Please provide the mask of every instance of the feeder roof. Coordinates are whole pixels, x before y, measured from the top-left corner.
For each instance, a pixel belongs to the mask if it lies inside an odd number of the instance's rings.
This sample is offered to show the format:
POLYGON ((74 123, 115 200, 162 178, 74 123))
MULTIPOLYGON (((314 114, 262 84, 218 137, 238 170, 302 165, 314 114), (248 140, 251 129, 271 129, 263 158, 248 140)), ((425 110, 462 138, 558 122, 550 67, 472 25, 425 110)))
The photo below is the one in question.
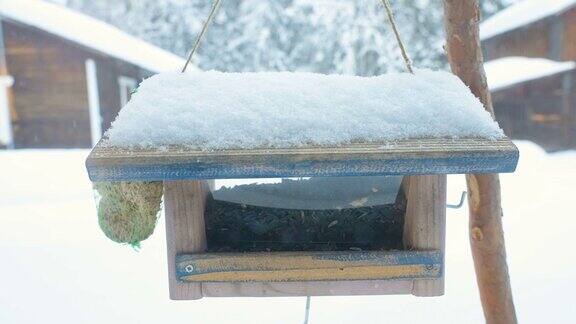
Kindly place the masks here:
POLYGON ((108 147, 100 143, 93 149, 86 162, 89 176, 92 181, 144 181, 202 179, 259 178, 322 176, 354 176, 487 173, 513 172, 517 165, 519 154, 517 148, 510 140, 505 138, 497 140, 475 139, 416 139, 377 144, 353 144, 329 147, 319 147, 315 146, 287 149, 270 148, 263 149, 203 151, 177 147, 172 147, 161 150, 153 149, 128 149, 108 147))
POLYGON ((480 102, 456 76, 445 72, 418 70, 415 75, 402 73, 366 78, 350 76, 289 73, 222 73, 216 72, 168 73, 157 75, 144 81, 87 161, 88 169, 92 180, 150 180, 200 178, 228 178, 363 175, 388 175, 487 172, 506 172, 515 169, 518 152, 480 102))
POLYGON ((142 83, 127 105, 123 108, 107 133, 106 144, 116 147, 133 148, 159 148, 174 145, 203 150, 246 149, 266 147, 285 148, 312 145, 339 145, 356 142, 383 142, 415 138, 481 138, 495 140, 504 137, 503 132, 478 100, 457 76, 447 72, 424 70, 418 70, 415 75, 407 73, 395 73, 372 77, 364 77, 302 73, 224 73, 218 72, 166 73, 155 75, 142 83))

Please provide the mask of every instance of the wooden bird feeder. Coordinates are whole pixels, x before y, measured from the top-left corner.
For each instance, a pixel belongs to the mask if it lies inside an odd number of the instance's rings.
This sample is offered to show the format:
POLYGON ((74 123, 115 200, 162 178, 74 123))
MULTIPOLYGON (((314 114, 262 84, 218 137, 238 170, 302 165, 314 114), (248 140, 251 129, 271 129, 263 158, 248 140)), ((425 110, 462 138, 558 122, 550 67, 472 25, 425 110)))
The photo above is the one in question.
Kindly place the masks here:
MULTIPOLYGON (((132 148, 110 145, 105 138, 93 149, 86 162, 91 181, 163 181, 170 297, 175 300, 200 299, 204 297, 257 297, 410 294, 417 296, 438 296, 444 293, 446 174, 474 174, 474 179, 483 178, 482 186, 472 186, 472 204, 483 202, 470 218, 473 224, 487 228, 486 235, 499 246, 495 248, 472 241, 480 290, 487 321, 514 323, 515 318, 507 272, 501 226, 497 178, 491 174, 514 172, 520 153, 510 140, 502 136, 441 135, 437 130, 446 126, 461 130, 475 127, 466 121, 492 118, 475 113, 451 123, 449 118, 412 127, 413 135, 405 131, 406 124, 398 125, 409 139, 386 141, 340 141, 343 145, 305 145, 309 142, 318 144, 308 131, 309 122, 281 139, 290 142, 295 137, 306 139, 291 149, 273 145, 251 146, 259 148, 202 150, 203 134, 195 133, 191 141, 162 143, 154 149, 132 148), (283 178, 280 183, 218 188, 215 179, 283 178), (282 229, 286 223, 290 225, 286 231, 269 231, 270 227, 282 229)), ((430 112, 452 108, 448 117, 462 116, 468 107, 477 112, 491 109, 481 67, 481 52, 478 46, 478 1, 445 1, 447 23, 448 47, 450 61, 466 84, 472 84, 470 89, 445 77, 429 75, 428 86, 420 83, 408 91, 395 80, 379 85, 359 84, 351 91, 348 85, 361 81, 354 79, 343 84, 325 79, 316 83, 291 82, 299 87, 270 88, 270 81, 263 76, 244 78, 210 76, 192 84, 184 75, 180 77, 182 83, 172 83, 174 75, 159 79, 158 84, 179 89, 183 97, 164 96, 174 90, 150 87, 144 90, 164 97, 143 95, 135 106, 129 107, 131 117, 172 116, 170 122, 159 125, 140 119, 129 123, 138 126, 138 135, 156 133, 157 129, 174 128, 181 134, 195 128, 192 124, 209 112, 212 124, 196 124, 196 129, 208 130, 270 122, 270 114, 284 113, 283 122, 263 127, 282 128, 292 120, 286 114, 306 117, 334 115, 334 109, 353 108, 347 116, 339 118, 361 130, 366 135, 366 125, 390 125, 398 122, 397 116, 415 108, 429 107, 423 113, 430 118, 430 112), (368 98, 391 118, 377 121, 370 115, 366 100, 355 100, 368 98), (405 99, 425 90, 429 92, 425 100, 406 104, 405 99), (242 98, 228 98, 227 90, 246 83, 251 85, 234 93, 242 98), (175 103, 189 106, 167 113, 162 109, 175 103), (215 115, 234 115, 233 122, 221 123, 215 115), (380 91, 387 88, 387 95, 377 97, 375 92, 362 92, 371 87, 380 91), (316 109, 316 98, 330 98, 322 109, 316 109), (350 123, 349 116, 355 115, 358 110, 365 119, 350 123), (202 93, 227 101, 203 101, 202 93), (441 94, 447 95, 448 101, 432 103, 441 94), (325 89, 325 80, 333 85, 321 95, 319 89, 325 89), (354 99, 340 101, 346 93, 354 99), (479 60, 463 59, 462 53, 479 60), (250 97, 255 91, 265 97, 250 97), (275 112, 269 105, 279 102, 275 112)), ((415 74, 397 29, 389 2, 382 0, 408 71, 415 74)), ((215 1, 183 69, 184 73, 216 11, 220 0, 215 1)), ((332 128, 320 122, 320 128, 333 134, 349 133, 349 128, 332 128)), ((239 127, 231 133, 241 138, 255 130, 239 127)), ((377 136, 388 132, 373 127, 368 133, 377 136)), ((129 136, 135 128, 129 127, 119 134, 129 136)), ((308 75, 302 79, 323 79, 308 75)), ((217 138, 231 139, 218 133, 217 138)))
MULTIPOLYGON (((335 147, 316 147, 202 151, 173 146, 165 150, 123 149, 98 144, 87 159, 87 168, 91 181, 163 181, 170 290, 171 299, 198 299, 204 297, 360 295, 409 294, 419 296, 443 295, 446 193, 446 174, 513 172, 518 160, 518 150, 509 139, 492 140, 480 139, 431 139, 401 140, 384 144, 353 144, 335 147), (272 204, 259 211, 297 210, 303 220, 313 214, 313 210, 294 202, 287 203, 285 185, 304 185, 308 181, 318 187, 315 193, 300 190, 297 199, 306 200, 306 194, 312 195, 310 200, 321 201, 315 194, 331 197, 332 191, 344 205, 328 201, 322 209, 330 211, 331 218, 345 220, 355 210, 367 208, 378 213, 389 207, 399 214, 395 224, 401 228, 395 235, 384 230, 378 239, 391 234, 390 243, 383 248, 375 242, 360 241, 357 234, 352 243, 333 240, 330 250, 322 246, 298 250, 298 243, 283 251, 282 247, 256 244, 247 253, 245 248, 237 248, 239 237, 231 238, 217 231, 228 231, 214 221, 214 203, 229 191, 214 190, 213 179, 280 178, 311 177, 307 180, 292 180, 258 189, 276 189, 278 204, 272 204), (371 193, 377 195, 380 191, 393 192, 392 198, 367 206, 371 193), (350 197, 345 196, 349 188, 350 197)), ((251 197, 246 190, 238 190, 239 194, 230 199, 226 211, 242 216, 257 207, 258 198, 251 197)), ((307 243, 306 236, 291 235, 307 243)), ((305 232, 306 228, 296 228, 296 234, 305 232)), ((365 239, 375 241, 374 236, 365 239)))

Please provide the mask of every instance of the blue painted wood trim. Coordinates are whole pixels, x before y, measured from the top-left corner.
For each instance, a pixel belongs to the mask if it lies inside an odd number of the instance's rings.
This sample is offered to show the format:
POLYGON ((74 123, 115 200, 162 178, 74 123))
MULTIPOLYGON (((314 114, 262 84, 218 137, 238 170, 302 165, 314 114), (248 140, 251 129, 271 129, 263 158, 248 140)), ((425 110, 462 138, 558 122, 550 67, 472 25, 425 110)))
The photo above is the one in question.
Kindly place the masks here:
POLYGON ((519 156, 518 150, 511 141, 505 138, 493 141, 484 139, 452 139, 432 138, 407 140, 388 143, 360 143, 331 147, 319 147, 236 149, 213 151, 204 151, 175 146, 163 150, 145 149, 132 149, 109 147, 101 142, 93 149, 86 162, 89 176, 92 181, 143 181, 203 179, 254 178, 328 176, 415 175, 428 174, 496 173, 514 172, 519 156))
POLYGON ((130 165, 125 164, 100 166, 87 164, 88 175, 92 181, 150 181, 196 179, 268 178, 285 177, 336 176, 418 175, 427 174, 457 174, 480 173, 507 173, 515 171, 519 156, 518 151, 513 151, 500 154, 447 157, 404 158, 391 160, 371 161, 361 160, 331 161, 307 161, 292 163, 276 161, 272 158, 265 165, 230 163, 221 163, 213 164, 200 162, 130 165))

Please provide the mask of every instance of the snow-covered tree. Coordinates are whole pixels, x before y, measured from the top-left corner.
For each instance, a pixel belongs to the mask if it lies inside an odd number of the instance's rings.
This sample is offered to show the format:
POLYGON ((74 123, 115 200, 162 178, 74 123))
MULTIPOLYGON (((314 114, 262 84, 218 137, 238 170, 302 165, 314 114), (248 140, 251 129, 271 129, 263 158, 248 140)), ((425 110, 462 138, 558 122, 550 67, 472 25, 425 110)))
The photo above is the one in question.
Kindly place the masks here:
POLYGON ((483 18, 486 18, 494 14, 510 5, 519 0, 481 0, 480 3, 481 8, 483 16, 483 18))
MULTIPOLYGON (((361 75, 373 75, 404 69, 402 58, 388 23, 381 0, 223 0, 218 13, 193 61, 204 69, 216 69, 226 71, 252 71, 273 70, 306 71, 325 73, 341 73, 361 75)), ((110 23, 123 30, 163 48, 183 56, 188 52, 210 9, 213 1, 201 0, 53 0, 110 23)), ((435 0, 391 0, 399 27, 411 58, 417 67, 445 67, 445 59, 442 47, 444 41, 442 17, 443 13, 442 2, 435 0)), ((489 15, 500 10, 514 0, 481 0, 483 14, 489 15)))

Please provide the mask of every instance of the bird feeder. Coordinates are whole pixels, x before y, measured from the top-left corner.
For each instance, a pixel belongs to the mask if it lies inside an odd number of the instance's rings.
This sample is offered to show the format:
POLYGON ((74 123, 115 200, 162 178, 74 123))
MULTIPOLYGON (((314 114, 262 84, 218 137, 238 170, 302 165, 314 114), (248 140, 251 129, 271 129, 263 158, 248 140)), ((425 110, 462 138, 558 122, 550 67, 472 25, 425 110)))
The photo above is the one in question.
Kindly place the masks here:
MULTIPOLYGON (((418 296, 438 296, 444 293, 446 175, 514 172, 518 159, 518 151, 467 87, 453 75, 443 72, 413 70, 396 29, 394 28, 409 74, 393 74, 370 78, 283 73, 229 74, 203 72, 157 75, 144 82, 113 124, 106 136, 92 151, 86 163, 90 179, 94 182, 108 182, 103 187, 124 197, 109 197, 109 210, 119 210, 112 202, 130 195, 131 207, 121 210, 124 215, 132 211, 148 215, 157 209, 158 183, 163 184, 170 297, 176 300, 199 299, 205 297, 255 297, 410 294, 418 296), (259 179, 259 183, 221 188, 216 182, 226 180, 259 179), (125 184, 132 192, 123 192, 109 182, 141 182, 146 184, 125 184), (150 201, 148 208, 136 208, 150 201)), ((220 2, 216 0, 182 72, 184 72, 220 2)), ((393 27, 394 19, 389 3, 383 0, 393 27)), ((148 227, 137 226, 141 237, 148 235, 148 227)))
MULTIPOLYGON (((518 151, 466 86, 456 77, 446 72, 418 71, 414 74, 393 74, 370 78, 290 73, 234 73, 204 72, 159 74, 143 82, 105 136, 92 151, 85 163, 92 182, 107 182, 108 193, 119 190, 117 196, 108 197, 108 213, 143 213, 147 225, 158 207, 158 185, 163 185, 170 295, 172 299, 197 299, 205 297, 369 295, 400 294, 435 296, 443 294, 444 282, 446 175, 513 172, 518 160, 518 151), (137 182, 154 184, 127 184, 132 191, 125 195, 113 182, 137 182), (230 187, 230 180, 259 179, 256 183, 230 187), (119 207, 120 198, 131 200, 130 206, 119 207)), ((151 229, 138 223, 138 237, 149 235, 151 229)), ((118 222, 131 223, 129 217, 118 222)))
MULTIPOLYGON (((312 145, 303 147, 202 150, 175 145, 160 149, 120 148, 99 143, 87 158, 87 168, 91 181, 163 181, 170 294, 172 299, 197 299, 205 297, 365 295, 410 294, 418 296, 435 296, 443 294, 446 196, 446 174, 513 172, 516 166, 519 151, 506 137, 497 140, 474 138, 426 138, 401 140, 382 143, 363 143, 329 146, 312 145), (216 220, 218 207, 226 203, 225 213, 236 213, 234 226, 241 226, 242 217, 256 208, 260 213, 285 211, 295 219, 301 217, 302 224, 318 210, 329 211, 332 218, 320 232, 338 228, 334 221, 346 222, 352 214, 355 222, 364 222, 357 214, 391 212, 385 227, 394 226, 399 227, 387 244, 381 244, 382 237, 370 235, 364 242, 356 237, 354 242, 338 241, 337 234, 328 250, 322 244, 316 250, 312 241, 300 252, 297 243, 284 252, 282 246, 258 245, 238 247, 239 237, 229 237, 230 242, 226 242, 226 226, 216 220), (214 179, 290 178, 276 184, 241 186, 235 188, 215 188, 214 179), (262 194, 274 192, 274 199, 262 199, 262 194), (308 195, 314 206, 301 205, 308 195), (270 203, 262 207, 262 201, 270 203)), ((305 241, 305 227, 296 229, 288 243, 296 236, 305 241)), ((389 235, 383 229, 380 236, 389 235)))

